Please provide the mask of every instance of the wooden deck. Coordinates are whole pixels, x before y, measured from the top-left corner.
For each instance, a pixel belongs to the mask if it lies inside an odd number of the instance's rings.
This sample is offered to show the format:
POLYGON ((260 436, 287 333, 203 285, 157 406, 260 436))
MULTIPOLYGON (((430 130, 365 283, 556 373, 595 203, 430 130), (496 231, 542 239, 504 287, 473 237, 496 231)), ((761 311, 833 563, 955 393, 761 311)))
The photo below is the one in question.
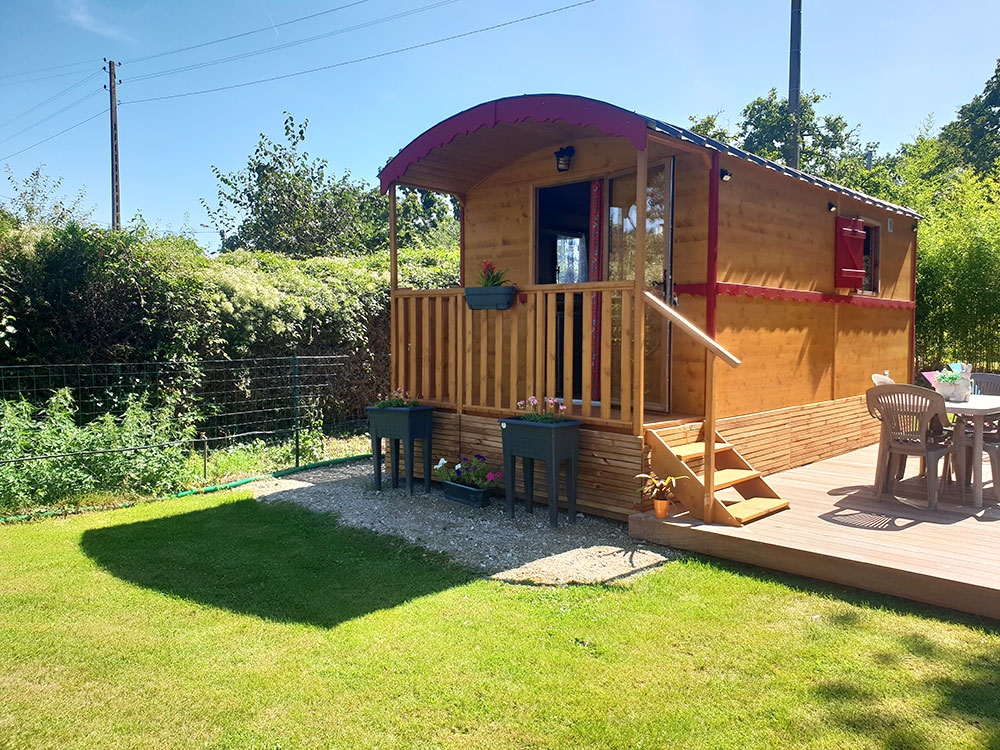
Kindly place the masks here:
POLYGON ((987 461, 984 467, 984 509, 971 508, 971 493, 966 494, 967 505, 960 505, 957 487, 952 484, 941 499, 936 513, 927 510, 923 480, 916 475, 917 461, 911 461, 906 476, 897 486, 895 497, 879 502, 873 487, 877 445, 767 477, 769 482, 792 507, 739 528, 708 525, 680 514, 660 521, 647 512, 630 516, 630 534, 634 538, 709 555, 1000 619, 1000 510, 994 497, 987 461))

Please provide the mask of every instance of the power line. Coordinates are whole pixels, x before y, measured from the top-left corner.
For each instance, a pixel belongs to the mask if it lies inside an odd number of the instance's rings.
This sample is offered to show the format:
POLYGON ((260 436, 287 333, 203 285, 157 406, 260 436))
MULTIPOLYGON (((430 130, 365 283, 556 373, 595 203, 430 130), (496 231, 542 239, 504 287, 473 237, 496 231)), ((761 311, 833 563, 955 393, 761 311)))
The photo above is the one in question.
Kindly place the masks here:
POLYGON ((285 79, 387 57, 495 30, 551 15, 596 2, 596 0, 581 0, 581 1, 550 10, 482 28, 441 38, 431 41, 341 62, 287 74, 219 87, 156 97, 152 97, 122 102, 122 105, 154 102, 234 89, 285 79))
POLYGON ((101 71, 95 71, 84 78, 41 102, 0 124, 1 129, 24 116, 78 87, 92 78, 98 75, 101 71))
MULTIPOLYGON (((55 70, 59 70, 71 67, 79 67, 93 64, 94 60, 88 60, 41 68, 33 67, 32 69, 17 73, 8 73, 0 74, 0 79, 4 79, 34 74, 42 72, 47 72, 55 70)), ((71 75, 75 73, 71 72, 63 75, 71 75)))
POLYGON ((396 20, 423 12, 459 2, 459 0, 440 0, 435 3, 348 27, 269 47, 217 59, 133 77, 125 79, 131 83, 217 65, 289 48, 326 38, 351 32, 396 20))
MULTIPOLYGON (((38 77, 16 81, 0 83, 0 88, 10 87, 35 82, 67 77, 77 75, 79 75, 80 71, 72 71, 69 72, 38 77)), ((95 61, 88 64, 94 64, 95 62, 99 64, 99 61, 95 61)))
POLYGON ((110 109, 109 106, 96 114, 48 137, 26 147, 18 151, 3 157, 0 157, 0 161, 5 161, 49 141, 89 122, 107 113, 110 109))
POLYGON ((75 106, 100 93, 104 90, 99 88, 90 92, 53 113, 18 131, 4 138, 0 139, 0 143, 4 143, 42 124, 75 106))
POLYGON ((350 3, 326 10, 257 29, 177 49, 166 51, 128 60, 124 64, 134 64, 162 57, 176 54, 217 44, 272 30, 303 21, 308 20, 369 2, 371 0, 358 0, 350 3))

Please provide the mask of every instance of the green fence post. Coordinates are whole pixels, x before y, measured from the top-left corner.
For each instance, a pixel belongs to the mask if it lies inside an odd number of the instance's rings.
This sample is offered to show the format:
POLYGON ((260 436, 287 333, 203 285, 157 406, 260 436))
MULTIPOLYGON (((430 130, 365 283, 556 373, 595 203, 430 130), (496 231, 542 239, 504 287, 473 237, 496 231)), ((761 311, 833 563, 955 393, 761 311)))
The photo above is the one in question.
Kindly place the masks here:
POLYGON ((295 467, 299 467, 300 463, 300 436, 299 407, 299 376, 297 354, 293 354, 292 360, 293 368, 293 384, 294 406, 295 455, 295 467))

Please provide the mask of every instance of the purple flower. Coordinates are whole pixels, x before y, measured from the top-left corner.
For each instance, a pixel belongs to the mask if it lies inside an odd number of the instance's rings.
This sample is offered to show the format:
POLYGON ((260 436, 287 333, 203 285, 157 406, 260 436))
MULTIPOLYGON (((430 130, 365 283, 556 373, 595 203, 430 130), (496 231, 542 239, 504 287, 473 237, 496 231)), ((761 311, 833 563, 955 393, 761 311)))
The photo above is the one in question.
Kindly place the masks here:
POLYGON ((477 454, 476 453, 475 457, 477 460, 481 462, 486 461, 486 459, 484 456, 477 454))

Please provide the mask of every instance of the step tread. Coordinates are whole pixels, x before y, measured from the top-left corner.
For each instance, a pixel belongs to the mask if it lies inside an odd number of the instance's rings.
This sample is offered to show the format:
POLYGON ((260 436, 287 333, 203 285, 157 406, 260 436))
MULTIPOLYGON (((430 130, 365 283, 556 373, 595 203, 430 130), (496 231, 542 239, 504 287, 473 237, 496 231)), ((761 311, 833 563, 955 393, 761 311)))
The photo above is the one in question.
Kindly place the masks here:
MULTIPOLYGON (((714 490, 721 490, 749 480, 761 478, 762 472, 752 469, 725 468, 727 469, 717 469, 715 473, 714 490)), ((704 484, 704 477, 699 475, 699 480, 704 484)))
POLYGON ((758 497, 753 497, 726 507, 730 514, 742 523, 747 523, 766 515, 789 508, 789 502, 780 498, 758 497))
MULTIPOLYGON (((703 456, 705 451, 705 441, 700 441, 677 446, 671 446, 671 450, 682 460, 686 461, 689 459, 703 456)), ((723 442, 716 442, 715 447, 716 453, 733 449, 733 445, 723 442)))

